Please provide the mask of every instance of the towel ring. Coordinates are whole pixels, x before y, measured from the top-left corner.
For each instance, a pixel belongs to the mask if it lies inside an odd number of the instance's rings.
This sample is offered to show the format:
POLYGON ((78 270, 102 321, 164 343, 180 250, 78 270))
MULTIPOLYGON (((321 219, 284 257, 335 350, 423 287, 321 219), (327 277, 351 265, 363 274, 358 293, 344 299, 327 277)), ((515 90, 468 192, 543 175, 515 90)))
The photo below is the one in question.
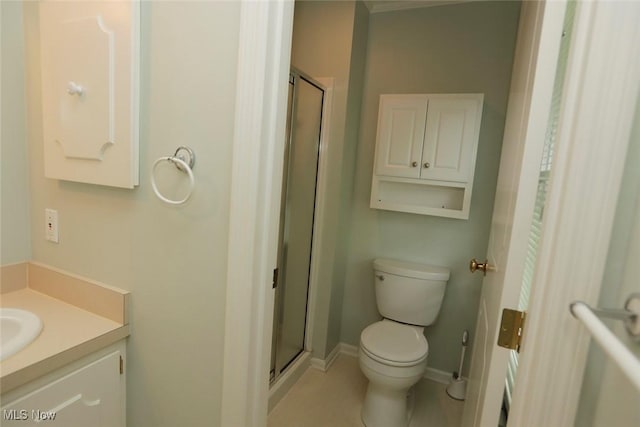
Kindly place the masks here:
POLYGON ((190 197, 195 186, 195 179, 192 171, 195 161, 195 155, 192 149, 182 146, 175 151, 174 156, 167 156, 158 158, 153 164, 151 174, 151 182, 154 193, 160 200, 168 204, 175 205, 180 205, 185 203, 190 197), (158 165, 165 161, 167 161, 174 164, 180 171, 187 173, 190 183, 188 193, 183 199, 175 200, 170 199, 161 194, 157 186, 155 178, 155 173, 158 165), (187 152, 188 158, 186 158, 177 154, 183 150, 187 152))

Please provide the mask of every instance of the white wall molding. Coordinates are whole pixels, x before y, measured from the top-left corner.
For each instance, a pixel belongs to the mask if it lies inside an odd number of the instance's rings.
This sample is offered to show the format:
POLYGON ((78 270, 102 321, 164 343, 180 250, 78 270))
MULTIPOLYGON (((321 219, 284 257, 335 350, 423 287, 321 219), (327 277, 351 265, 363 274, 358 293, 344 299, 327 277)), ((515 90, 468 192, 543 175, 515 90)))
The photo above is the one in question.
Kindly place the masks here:
POLYGON ((328 163, 328 158, 330 147, 330 132, 334 85, 335 78, 312 78, 324 88, 324 92, 319 153, 316 197, 314 213, 313 234, 307 308, 305 338, 305 350, 313 351, 313 338, 315 330, 315 324, 318 296, 318 289, 320 285, 321 257, 320 255, 323 251, 323 234, 319 229, 325 224, 326 210, 326 196, 330 169, 328 163))
POLYGON ((341 342, 339 345, 341 354, 344 354, 353 357, 358 357, 359 348, 356 346, 348 344, 341 342))
POLYGON ((363 2, 371 13, 381 13, 412 9, 442 6, 451 5, 475 1, 480 1, 478 0, 367 0, 363 2))
POLYGON ((311 366, 323 372, 327 372, 340 354, 347 355, 347 356, 356 357, 358 356, 358 347, 344 343, 341 342, 337 344, 325 359, 317 358, 311 358, 311 366))
POLYGON ((312 367, 323 372, 327 372, 340 353, 340 343, 334 347, 334 348, 325 359, 317 358, 312 358, 310 362, 312 367))
MULTIPOLYGON (((453 373, 444 371, 434 368, 427 366, 425 373, 423 378, 429 380, 443 384, 449 384, 453 377, 453 373)), ((467 379, 466 376, 462 378, 467 379)))
POLYGON ((282 171, 283 167, 282 145, 285 140, 285 124, 282 118, 286 116, 288 80, 293 22, 293 1, 286 0, 241 2, 240 33, 235 111, 228 251, 224 357, 221 421, 222 427, 261 427, 266 425, 268 409, 270 352, 273 321, 274 292, 271 285, 272 271, 276 266, 282 171))

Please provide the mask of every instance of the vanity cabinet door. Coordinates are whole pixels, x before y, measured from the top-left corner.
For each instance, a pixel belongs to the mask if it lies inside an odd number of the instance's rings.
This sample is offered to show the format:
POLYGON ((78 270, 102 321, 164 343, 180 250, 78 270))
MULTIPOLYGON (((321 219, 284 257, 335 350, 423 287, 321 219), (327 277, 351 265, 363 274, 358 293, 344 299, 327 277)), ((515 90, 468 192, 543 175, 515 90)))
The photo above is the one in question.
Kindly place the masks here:
POLYGON ((399 177, 420 178, 420 164, 422 153, 428 101, 424 95, 381 95, 377 135, 376 174, 381 175, 399 177))
POLYGON ((124 376, 120 372, 121 351, 114 351, 70 373, 15 400, 2 408, 2 427, 18 426, 25 427, 29 426, 74 427, 124 427, 126 423, 124 409, 124 376))
POLYGON ((468 98, 452 95, 446 98, 430 98, 427 118, 420 177, 424 179, 459 182, 465 183, 469 181, 473 173, 473 167, 475 163, 476 149, 478 137, 477 128, 478 112, 482 102, 476 98, 468 98))

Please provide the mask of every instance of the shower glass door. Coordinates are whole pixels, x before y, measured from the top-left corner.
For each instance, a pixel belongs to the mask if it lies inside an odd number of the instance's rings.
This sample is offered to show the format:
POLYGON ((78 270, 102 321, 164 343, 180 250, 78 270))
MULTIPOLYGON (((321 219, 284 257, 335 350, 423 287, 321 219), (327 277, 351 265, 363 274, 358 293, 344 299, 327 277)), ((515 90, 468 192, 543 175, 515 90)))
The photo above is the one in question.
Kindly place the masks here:
POLYGON ((284 164, 278 257, 278 276, 275 299, 274 330, 271 360, 271 380, 277 378, 304 349, 307 307, 316 195, 316 183, 319 157, 320 139, 324 90, 310 79, 292 71, 289 87, 289 112, 287 122, 288 138, 285 145, 284 164))

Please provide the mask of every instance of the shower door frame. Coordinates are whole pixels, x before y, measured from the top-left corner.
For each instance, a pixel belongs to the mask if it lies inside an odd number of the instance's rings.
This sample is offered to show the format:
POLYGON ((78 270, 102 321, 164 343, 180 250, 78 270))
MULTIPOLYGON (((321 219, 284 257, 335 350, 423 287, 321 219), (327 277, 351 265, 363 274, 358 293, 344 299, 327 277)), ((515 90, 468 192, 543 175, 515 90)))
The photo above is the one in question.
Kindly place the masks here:
POLYGON ((325 221, 326 196, 328 176, 328 156, 331 146, 329 142, 331 129, 332 100, 334 84, 334 79, 330 77, 311 78, 297 70, 297 72, 324 88, 324 92, 319 149, 318 171, 316 181, 316 195, 314 213, 313 238, 312 244, 306 319, 305 338, 304 342, 305 350, 309 352, 313 351, 313 338, 315 326, 315 318, 320 266, 320 256, 323 246, 323 238, 320 228, 325 221))
MULTIPOLYGON (((310 267, 309 269, 303 345, 301 352, 279 370, 277 362, 277 349, 272 349, 272 354, 276 354, 275 375, 269 379, 271 385, 275 384, 278 380, 303 354, 311 352, 313 348, 313 336, 320 265, 320 256, 322 245, 322 239, 321 226, 324 222, 325 214, 325 196, 327 184, 328 170, 327 156, 329 147, 329 138, 332 98, 334 78, 314 78, 297 68, 292 66, 290 70, 290 78, 302 78, 323 92, 319 141, 318 146, 318 157, 312 231, 310 267)), ((275 337, 278 332, 275 328, 275 322, 276 310, 279 306, 278 293, 281 284, 277 282, 274 298, 274 329, 272 333, 272 345, 277 346, 278 341, 275 337)), ((284 271, 281 270, 280 249, 279 241, 278 254, 278 278, 283 277, 284 271)), ((283 183, 288 179, 289 162, 283 164, 283 183)), ((291 115, 295 114, 295 81, 292 95, 291 115)), ((280 228, 285 220, 283 211, 285 203, 281 203, 280 228)), ((293 131, 293 126, 288 131, 287 140, 289 145, 293 131)), ((287 190, 283 184, 281 198, 284 202, 287 190)), ((279 233, 279 240, 282 240, 282 229, 279 233)), ((290 146, 285 148, 290 154, 290 146)), ((289 160, 289 153, 285 157, 289 160)))

